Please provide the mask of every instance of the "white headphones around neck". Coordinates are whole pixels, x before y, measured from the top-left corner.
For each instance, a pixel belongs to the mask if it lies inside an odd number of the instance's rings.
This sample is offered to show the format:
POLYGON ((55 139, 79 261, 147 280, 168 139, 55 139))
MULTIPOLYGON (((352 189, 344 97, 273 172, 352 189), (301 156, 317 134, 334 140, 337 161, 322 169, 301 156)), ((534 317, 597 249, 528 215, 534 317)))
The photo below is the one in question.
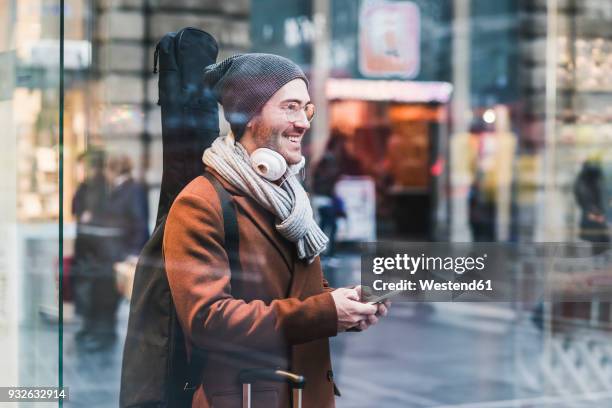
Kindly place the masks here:
MULTIPOLYGON (((287 163, 281 154, 269 148, 257 148, 250 156, 252 168, 262 177, 270 181, 278 181, 287 171, 287 163)), ((296 174, 305 166, 305 158, 302 156, 300 163, 290 166, 289 167, 293 175, 296 174)))

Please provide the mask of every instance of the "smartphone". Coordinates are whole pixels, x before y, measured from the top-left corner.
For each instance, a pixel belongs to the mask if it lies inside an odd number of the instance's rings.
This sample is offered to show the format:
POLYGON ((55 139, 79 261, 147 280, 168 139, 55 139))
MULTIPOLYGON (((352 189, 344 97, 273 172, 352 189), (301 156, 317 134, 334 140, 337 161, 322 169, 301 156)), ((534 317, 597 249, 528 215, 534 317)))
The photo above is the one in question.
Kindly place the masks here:
POLYGON ((381 303, 390 298, 402 292, 402 290, 393 290, 395 291, 388 292, 369 301, 366 303, 372 305, 381 303))

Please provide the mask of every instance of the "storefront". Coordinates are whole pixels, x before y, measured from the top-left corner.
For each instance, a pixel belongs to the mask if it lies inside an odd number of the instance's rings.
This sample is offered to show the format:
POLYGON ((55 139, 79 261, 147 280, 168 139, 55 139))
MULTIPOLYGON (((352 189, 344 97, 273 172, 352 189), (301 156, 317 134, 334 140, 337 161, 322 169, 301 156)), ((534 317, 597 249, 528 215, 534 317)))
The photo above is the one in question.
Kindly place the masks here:
POLYGON ((418 239, 424 240, 442 239, 440 235, 446 228, 446 202, 448 147, 448 111, 452 88, 450 83, 346 79, 329 79, 327 84, 330 118, 330 134, 326 152, 335 156, 341 176, 358 176, 370 179, 375 185, 376 230, 378 239, 418 239))

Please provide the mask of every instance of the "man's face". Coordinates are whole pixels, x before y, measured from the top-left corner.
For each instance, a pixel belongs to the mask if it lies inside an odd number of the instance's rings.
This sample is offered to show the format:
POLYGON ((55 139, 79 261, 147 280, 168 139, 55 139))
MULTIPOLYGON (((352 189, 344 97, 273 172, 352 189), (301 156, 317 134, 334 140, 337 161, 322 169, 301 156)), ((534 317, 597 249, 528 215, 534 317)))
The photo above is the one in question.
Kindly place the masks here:
POLYGON ((302 157, 301 146, 303 137, 310 125, 302 109, 298 120, 290 121, 286 113, 288 107, 297 103, 301 109, 311 101, 304 81, 300 79, 295 79, 285 85, 276 92, 263 107, 261 111, 251 122, 251 132, 256 148, 269 148, 281 154, 286 161, 290 165, 299 163, 302 157))

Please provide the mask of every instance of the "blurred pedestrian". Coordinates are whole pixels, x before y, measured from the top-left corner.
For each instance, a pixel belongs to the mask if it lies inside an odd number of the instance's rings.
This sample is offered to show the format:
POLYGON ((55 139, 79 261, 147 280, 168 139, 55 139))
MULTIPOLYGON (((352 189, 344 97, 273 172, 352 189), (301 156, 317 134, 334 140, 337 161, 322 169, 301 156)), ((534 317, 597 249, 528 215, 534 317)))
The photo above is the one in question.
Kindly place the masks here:
POLYGON ((115 154, 110 156, 106 168, 106 176, 109 183, 109 192, 104 213, 104 225, 109 233, 104 239, 104 243, 101 248, 105 263, 105 273, 99 276, 93 297, 94 305, 92 317, 95 321, 96 333, 97 340, 100 346, 111 345, 116 339, 116 316, 120 298, 115 279, 114 264, 125 261, 129 256, 138 256, 149 236, 148 225, 148 201, 145 187, 134 179, 132 175, 133 164, 130 158, 124 154, 115 154))
POLYGON ((99 236, 98 226, 102 223, 104 207, 107 197, 107 185, 104 172, 105 154, 102 149, 91 149, 79 156, 77 164, 82 171, 81 180, 72 201, 72 212, 76 220, 76 232, 71 279, 75 308, 75 312, 83 318, 83 325, 76 335, 78 341, 84 340, 91 332, 90 322, 86 317, 89 313, 88 309, 91 305, 92 282, 91 278, 100 267, 100 261, 98 257, 97 245, 99 236))
MULTIPOLYGON (((574 195, 581 212, 579 227, 579 238, 590 243, 590 252, 594 262, 598 261, 597 257, 609 249, 610 236, 606 216, 606 200, 604 175, 600 155, 593 155, 584 161, 574 183, 574 195)), ((590 321, 602 321, 601 317, 609 313, 610 307, 609 302, 601 302, 595 297, 589 301, 578 302, 572 301, 556 302, 552 304, 552 316, 554 327, 559 326, 558 322, 583 320, 590 321)), ((535 309, 532 319, 541 330, 544 326, 544 307, 542 303, 535 309)))
MULTIPOLYGON (((597 244, 606 244, 610 242, 610 236, 606 216, 605 204, 607 201, 605 196, 604 183, 604 177, 600 159, 597 157, 591 157, 584 162, 574 184, 574 194, 577 202, 581 210, 580 227, 580 231, 579 235, 582 240, 597 244)), ((593 247, 595 253, 607 246, 597 245, 593 247)))
POLYGON ((470 187, 468 196, 469 223, 474 242, 494 242, 496 239, 496 229, 497 207, 493 192, 488 189, 484 186, 484 176, 481 169, 476 172, 475 178, 470 187))
POLYGON ((313 189, 315 196, 313 200, 317 206, 319 218, 319 224, 324 233, 329 237, 329 243, 327 249, 323 254, 331 257, 335 256, 336 246, 336 238, 339 218, 346 218, 346 213, 344 203, 341 197, 338 196, 335 190, 337 182, 341 176, 338 159, 328 150, 318 164, 314 176, 313 189))
MULTIPOLYGON (((79 274, 83 276, 86 305, 82 308, 83 326, 77 337, 80 345, 89 350, 103 349, 114 344, 116 340, 116 316, 120 298, 115 282, 114 263, 125 261, 130 256, 137 256, 148 238, 148 207, 145 188, 132 178, 132 162, 126 155, 119 154, 110 156, 104 168, 104 185, 103 194, 98 194, 95 212, 84 230, 87 234, 87 262, 82 263, 79 274)), ((98 180, 102 180, 98 174, 98 180)))

